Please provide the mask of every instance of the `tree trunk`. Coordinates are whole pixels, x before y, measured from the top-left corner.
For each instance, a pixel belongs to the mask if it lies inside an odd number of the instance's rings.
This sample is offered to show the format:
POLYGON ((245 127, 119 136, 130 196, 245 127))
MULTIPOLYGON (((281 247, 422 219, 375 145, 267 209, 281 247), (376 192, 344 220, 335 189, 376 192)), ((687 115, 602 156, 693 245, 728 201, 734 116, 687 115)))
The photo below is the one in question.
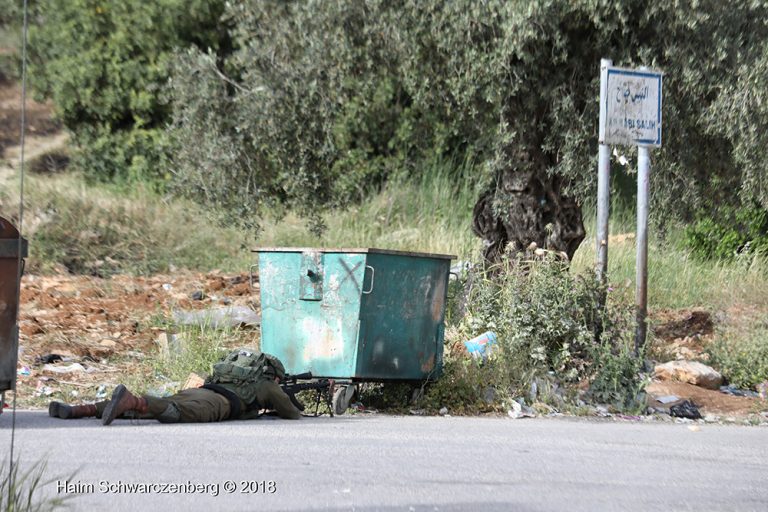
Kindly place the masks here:
POLYGON ((534 170, 530 164, 521 169, 509 168, 503 172, 496 188, 488 191, 480 197, 473 210, 473 231, 485 241, 484 257, 488 263, 497 263, 509 244, 514 244, 512 252, 525 252, 533 241, 539 248, 566 253, 569 262, 585 236, 580 206, 571 198, 562 194, 563 183, 560 178, 547 176, 543 170, 534 170))

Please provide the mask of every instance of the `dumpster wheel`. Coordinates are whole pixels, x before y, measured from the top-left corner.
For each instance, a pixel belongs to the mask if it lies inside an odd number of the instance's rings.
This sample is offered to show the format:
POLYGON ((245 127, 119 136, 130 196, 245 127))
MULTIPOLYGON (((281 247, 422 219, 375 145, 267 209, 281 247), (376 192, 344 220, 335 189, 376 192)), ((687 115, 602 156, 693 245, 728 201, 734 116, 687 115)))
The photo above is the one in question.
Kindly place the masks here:
POLYGON ((346 411, 356 391, 356 386, 352 383, 347 385, 340 385, 334 392, 332 400, 333 412, 337 415, 343 415, 346 411))

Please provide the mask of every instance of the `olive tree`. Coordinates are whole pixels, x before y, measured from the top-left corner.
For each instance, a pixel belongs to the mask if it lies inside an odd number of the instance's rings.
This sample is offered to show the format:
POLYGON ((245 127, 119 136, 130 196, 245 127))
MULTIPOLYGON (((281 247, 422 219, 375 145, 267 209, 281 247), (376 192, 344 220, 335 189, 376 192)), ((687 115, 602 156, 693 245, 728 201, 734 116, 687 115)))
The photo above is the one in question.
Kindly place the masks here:
POLYGON ((475 230, 486 242, 486 257, 495 259, 511 244, 522 250, 532 243, 572 255, 584 237, 582 207, 595 192, 600 59, 606 56, 622 67, 647 66, 664 71, 664 148, 654 152, 652 198, 663 219, 689 218, 704 201, 756 200, 767 206, 765 164, 765 87, 760 79, 766 65, 768 2, 741 0, 726 3, 714 0, 672 2, 587 0, 475 1, 407 0, 247 1, 231 2, 225 16, 235 49, 230 57, 197 51, 181 55, 173 79, 175 164, 180 189, 241 210, 246 205, 285 205, 311 216, 324 207, 344 205, 393 175, 416 175, 424 162, 437 158, 467 158, 482 163, 479 175, 486 187, 473 212, 475 230))

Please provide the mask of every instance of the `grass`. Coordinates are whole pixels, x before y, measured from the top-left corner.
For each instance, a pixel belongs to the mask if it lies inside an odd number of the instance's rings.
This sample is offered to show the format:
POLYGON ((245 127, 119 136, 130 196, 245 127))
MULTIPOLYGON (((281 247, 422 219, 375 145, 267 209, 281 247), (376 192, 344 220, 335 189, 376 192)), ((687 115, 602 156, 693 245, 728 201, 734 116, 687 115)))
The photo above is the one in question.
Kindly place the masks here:
MULTIPOLYGON (((726 309, 736 304, 748 304, 763 308, 768 306, 768 262, 765 258, 753 255, 737 261, 702 260, 681 247, 682 226, 670 230, 666 240, 662 243, 651 231, 648 255, 648 302, 651 309, 666 308, 703 307, 715 310, 726 309)), ((611 287, 635 287, 635 273, 636 247, 632 238, 621 242, 610 242, 608 249, 608 274, 611 287)), ((572 267, 573 272, 587 272, 594 269, 596 259, 594 217, 590 212, 585 212, 587 236, 575 255, 572 267)), ((626 212, 621 212, 610 226, 610 234, 634 233, 634 220, 628 223, 626 212)))
POLYGON ((8 460, 3 460, 2 467, 2 475, 0 479, 0 510, 10 512, 42 512, 58 510, 67 507, 67 502, 75 495, 68 495, 52 497, 42 496, 44 486, 53 485, 56 481, 73 480, 75 475, 64 478, 60 477, 54 477, 46 479, 45 474, 47 470, 47 462, 43 460, 37 462, 24 471, 20 471, 20 459, 16 458, 10 471, 8 460))
POLYGON ((717 340, 708 347, 710 359, 728 378, 730 383, 742 388, 754 389, 761 384, 768 381, 768 321, 764 318, 760 321, 756 321, 742 329, 735 329, 731 327, 724 328, 717 340))
MULTIPOLYGON (((359 205, 324 215, 328 228, 321 238, 308 232, 305 221, 291 213, 280 220, 267 216, 257 239, 237 229, 216 226, 201 206, 184 200, 168 200, 141 186, 127 192, 124 188, 86 185, 78 175, 69 173, 44 176, 31 175, 27 181, 25 231, 33 240, 28 269, 42 273, 62 265, 71 271, 107 275, 118 272, 147 273, 172 271, 174 267, 206 270, 243 271, 253 260, 251 246, 342 247, 370 247, 453 254, 464 260, 476 260, 482 243, 471 231, 472 208, 478 194, 469 164, 457 169, 451 164, 434 164, 415 179, 390 183, 359 205)), ((740 303, 768 307, 768 261, 756 256, 739 261, 701 261, 679 246, 682 228, 671 230, 663 244, 651 233, 649 248, 649 308, 707 307, 721 310, 740 303)), ((612 287, 635 287, 635 246, 632 240, 609 244, 609 279, 612 287)), ((587 236, 573 259, 572 272, 591 272, 595 265, 594 214, 585 210, 587 236)), ((611 234, 634 233, 633 211, 619 206, 612 219, 611 234)))
MULTIPOLYGON (((428 169, 417 179, 390 183, 360 205, 326 214, 325 219, 328 228, 322 237, 310 233, 304 220, 291 213, 279 220, 267 214, 258 238, 238 229, 217 226, 201 206, 185 200, 163 198, 148 188, 139 186, 131 190, 103 185, 87 185, 78 174, 62 173, 43 176, 31 174, 27 176, 25 190, 25 235, 31 239, 28 269, 33 272, 51 272, 63 268, 71 272, 106 276, 122 272, 141 274, 172 271, 174 267, 205 270, 243 271, 254 261, 250 249, 254 246, 345 247, 370 247, 453 254, 468 260, 478 253, 481 241, 471 233, 471 212, 477 193, 471 179, 457 178, 452 166, 436 165, 428 169)), ((13 218, 18 208, 7 195, 0 205, 0 213, 13 218)), ((472 171, 468 168, 457 171, 461 177, 472 171)))
POLYGON ((210 373, 211 365, 217 361, 230 350, 242 346, 259 346, 253 340, 254 332, 240 329, 227 329, 217 330, 203 325, 203 327, 184 327, 177 330, 166 354, 161 353, 159 358, 153 358, 154 375, 161 385, 171 383, 183 384, 192 372, 204 377, 210 373))
POLYGON ((306 228, 304 221, 291 214, 280 221, 270 217, 265 220, 258 244, 262 246, 327 247, 370 247, 457 255, 461 259, 471 259, 478 251, 481 241, 471 233, 471 212, 478 193, 471 177, 472 167, 468 164, 455 171, 453 164, 438 164, 426 169, 415 179, 389 183, 358 206, 341 211, 335 211, 324 216, 328 229, 322 237, 311 235, 306 228))
MULTIPOLYGON (((42 177, 31 175, 26 179, 24 235, 31 239, 27 269, 33 272, 51 272, 62 267, 70 272, 106 276, 122 272, 145 274, 171 271, 175 268, 237 270, 242 271, 248 268, 251 257, 245 245, 247 235, 235 229, 214 226, 199 205, 183 200, 168 200, 143 187, 128 190, 104 186, 88 185, 76 174, 67 173, 42 177)), ((0 213, 16 214, 16 206, 7 202, 8 208, 0 208, 0 213)))

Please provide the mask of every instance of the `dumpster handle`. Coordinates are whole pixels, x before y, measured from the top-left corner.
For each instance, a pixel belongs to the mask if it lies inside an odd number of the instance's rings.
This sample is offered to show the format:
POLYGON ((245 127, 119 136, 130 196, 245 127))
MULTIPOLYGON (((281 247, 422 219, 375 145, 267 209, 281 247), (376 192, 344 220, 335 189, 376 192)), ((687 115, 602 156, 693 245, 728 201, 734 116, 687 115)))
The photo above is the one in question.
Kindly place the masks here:
POLYGON ((372 293, 374 286, 375 269, 371 266, 366 264, 365 269, 370 269, 371 271, 371 279, 370 286, 369 290, 365 291, 364 289, 361 294, 368 294, 372 293))
POLYGON ((255 264, 253 264, 249 266, 249 286, 251 289, 254 288, 254 269, 259 265, 255 264))

